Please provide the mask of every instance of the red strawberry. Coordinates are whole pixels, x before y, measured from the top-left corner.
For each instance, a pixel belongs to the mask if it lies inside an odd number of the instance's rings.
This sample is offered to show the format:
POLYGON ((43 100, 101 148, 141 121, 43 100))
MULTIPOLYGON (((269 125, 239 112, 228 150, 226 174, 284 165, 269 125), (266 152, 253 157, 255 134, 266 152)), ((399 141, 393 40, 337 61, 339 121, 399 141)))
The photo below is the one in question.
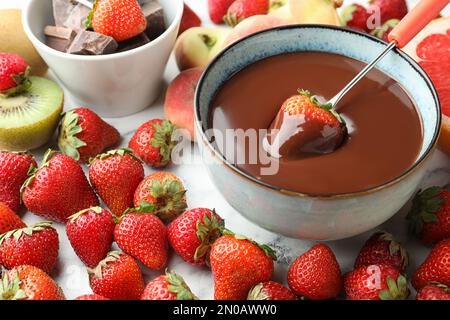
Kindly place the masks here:
POLYGON ((185 282, 183 278, 174 272, 166 271, 166 274, 158 277, 148 283, 141 299, 144 300, 197 300, 196 296, 193 294, 188 286, 185 282))
POLYGON ((243 20, 249 17, 256 15, 264 15, 268 13, 270 5, 269 4, 269 0, 236 0, 228 7, 227 13, 223 19, 227 24, 231 26, 235 26, 243 20))
POLYGON ((89 301, 98 301, 111 300, 96 294, 89 294, 87 295, 83 295, 76 298, 75 299, 75 300, 84 301, 82 300, 89 301))
POLYGON ((68 156, 49 150, 45 155, 43 160, 39 168, 34 168, 30 172, 30 176, 24 184, 22 188, 22 194, 23 202, 30 211, 36 214, 55 221, 65 223, 68 217, 79 211, 90 207, 99 205, 98 199, 88 182, 80 165, 75 160, 68 156))
POLYGON ((298 298, 287 288, 281 284, 273 281, 263 282, 258 284, 251 289, 248 295, 247 300, 297 300, 298 298))
POLYGON ((20 190, 23 183, 28 177, 28 172, 32 166, 36 167, 37 165, 32 155, 26 153, 8 152, 4 152, 0 151, 0 202, 2 202, 14 211, 18 212, 21 206, 20 199, 20 190))
POLYGON ((119 149, 107 152, 92 159, 89 165, 89 178, 93 187, 97 193, 115 216, 120 216, 129 208, 133 206, 133 198, 134 192, 139 184, 144 179, 144 169, 140 160, 135 156, 131 150, 127 149, 119 149))
POLYGON ((28 79, 30 68, 24 59, 20 56, 14 53, 0 53, 0 95, 4 95, 8 96, 17 94, 24 91, 31 86, 31 82, 28 79))
POLYGON ((408 256, 405 249, 396 241, 394 239, 392 235, 386 232, 377 232, 369 238, 361 249, 356 259, 354 267, 355 269, 362 266, 367 266, 377 264, 383 264, 390 265, 396 268, 401 272, 404 272, 408 264, 408 256))
POLYGON ((408 13, 408 9, 407 4, 405 0, 372 0, 369 8, 369 12, 374 13, 380 12, 381 23, 383 24, 387 21, 391 19, 396 19, 400 20, 408 13))
POLYGON ((0 300, 65 300, 64 294, 58 284, 43 271, 33 266, 26 265, 22 265, 7 272, 3 275, 3 279, 0 283, 0 300))
POLYGON ((172 222, 168 227, 168 236, 169 242, 176 253, 185 261, 197 265, 204 265, 209 262, 209 253, 213 244, 222 234, 224 226, 224 221, 213 211, 203 208, 198 208, 187 211, 172 222))
POLYGON ((114 38, 118 42, 120 42, 134 37, 144 32, 147 26, 147 21, 138 2, 135 0, 96 0, 94 7, 88 18, 87 25, 93 28, 94 31, 114 38))
POLYGON ((413 206, 407 217, 410 222, 410 230, 414 233, 420 236, 422 241, 427 244, 432 244, 444 239, 450 238, 450 192, 444 188, 438 187, 431 187, 416 195, 413 201, 413 206))
POLYGON ((81 211, 70 217, 66 227, 66 232, 72 246, 78 257, 82 260, 85 265, 92 268, 98 265, 101 260, 104 259, 110 250, 113 241, 115 224, 112 214, 106 210, 99 207, 93 207, 81 211))
POLYGON ((0 264, 9 269, 22 265, 29 265, 37 267, 49 273, 53 270, 57 260, 59 248, 58 232, 51 226, 51 222, 41 222, 31 227, 27 227, 10 231, 0 236, 0 264))
POLYGON ((391 19, 387 21, 380 27, 375 28, 371 33, 373 35, 381 39, 386 42, 389 42, 388 37, 389 33, 395 28, 395 26, 401 21, 397 19, 391 19))
POLYGON ((427 285, 419 290, 416 297, 416 300, 450 300, 450 288, 447 286, 437 283, 433 283, 428 285, 427 285))
POLYGON ((348 27, 358 30, 366 32, 370 31, 367 25, 367 20, 369 19, 370 15, 365 7, 359 4, 352 4, 342 9, 341 17, 344 24, 348 27))
POLYGON ((143 213, 131 210, 118 219, 114 232, 115 240, 119 247, 126 253, 142 262, 147 267, 154 270, 160 270, 166 266, 168 255, 167 230, 161 220, 151 213, 143 213))
POLYGON ((346 135, 346 128, 344 120, 332 108, 330 104, 321 104, 316 96, 314 96, 308 91, 299 89, 298 94, 291 97, 284 102, 275 118, 270 126, 269 133, 263 142, 264 148, 273 156, 278 158, 283 157, 297 157, 299 153, 312 153, 323 154, 332 152, 336 149, 344 142, 346 135), (297 126, 303 130, 290 131, 293 128, 297 128, 297 126), (327 137, 324 138, 323 132, 327 132, 327 137), (285 125, 288 120, 290 125, 285 125))
POLYGON ((191 9, 188 5, 184 4, 184 9, 178 35, 182 34, 182 33, 188 29, 193 27, 197 27, 201 26, 201 21, 197 14, 191 9))
POLYGON ((0 202, 0 234, 6 233, 6 232, 17 229, 24 228, 26 227, 26 225, 15 212, 14 212, 7 206, 4 203, 0 202))
POLYGON ((336 297, 339 293, 342 287, 342 277, 340 268, 335 256, 331 249, 326 244, 317 244, 295 260, 290 267, 288 271, 288 285, 295 294, 302 297, 313 300, 323 300, 336 297))
POLYGON ((185 195, 186 191, 180 179, 173 174, 166 172, 157 172, 147 177, 140 183, 135 192, 134 197, 134 207, 141 207, 143 211, 156 213, 160 219, 161 219, 165 222, 169 222, 173 220, 187 208, 186 198, 185 195))
POLYGON ((214 296, 216 300, 245 300, 251 288, 261 282, 269 281, 273 273, 273 262, 276 258, 273 249, 266 245, 259 245, 253 241, 241 236, 235 235, 229 231, 225 231, 226 234, 215 241, 212 247, 210 255, 210 261, 211 267, 214 277, 214 296))
POLYGON ((406 277, 401 274, 398 269, 387 265, 373 265, 369 266, 362 266, 346 274, 344 281, 344 286, 347 297, 351 300, 405 300, 409 296, 409 292, 406 277))
POLYGON ((230 6, 235 0, 208 0, 208 8, 209 14, 211 21, 217 24, 223 23, 223 19, 226 14, 228 9, 230 6))
POLYGON ((78 108, 69 111, 64 114, 60 122, 58 144, 60 150, 65 154, 70 156, 76 160, 84 163, 88 162, 89 158, 94 157, 99 154, 107 148, 113 146, 119 141, 120 135, 116 129, 107 123, 91 110, 86 108, 78 108))
POLYGON ((177 142, 172 140, 172 134, 176 128, 170 121, 166 120, 155 119, 145 123, 140 126, 130 141, 129 146, 135 153, 139 157, 147 164, 156 168, 159 168, 167 166, 171 159, 171 153, 177 142))
POLYGON ((425 286, 431 282, 438 282, 446 286, 450 286, 450 238, 441 241, 436 244, 426 259, 419 267, 413 275, 412 279, 412 283, 415 288, 419 289, 425 286))
POLYGON ((94 269, 88 269, 90 285, 94 293, 112 300, 137 300, 141 297, 145 287, 144 280, 140 269, 136 261, 131 257, 123 253, 113 251, 108 254, 106 258, 100 262, 98 266, 94 269))

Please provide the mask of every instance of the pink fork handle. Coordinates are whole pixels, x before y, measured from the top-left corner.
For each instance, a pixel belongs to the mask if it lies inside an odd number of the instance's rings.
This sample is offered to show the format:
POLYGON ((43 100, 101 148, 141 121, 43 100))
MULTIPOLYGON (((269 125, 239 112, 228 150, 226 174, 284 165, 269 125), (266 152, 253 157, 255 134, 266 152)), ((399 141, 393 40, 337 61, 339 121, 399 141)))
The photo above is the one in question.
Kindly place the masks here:
POLYGON ((389 42, 396 41, 397 47, 401 48, 408 44, 430 21, 438 17, 439 13, 450 3, 450 0, 421 0, 400 22, 388 35, 389 42))

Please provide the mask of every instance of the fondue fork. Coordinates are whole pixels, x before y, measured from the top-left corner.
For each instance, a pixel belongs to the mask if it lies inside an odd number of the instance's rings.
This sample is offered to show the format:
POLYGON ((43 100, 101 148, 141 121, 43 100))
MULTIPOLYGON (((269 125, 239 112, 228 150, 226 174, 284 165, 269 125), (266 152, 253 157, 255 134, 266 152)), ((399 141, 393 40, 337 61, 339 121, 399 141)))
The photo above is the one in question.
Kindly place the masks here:
POLYGON ((406 45, 432 20, 438 17, 439 13, 450 3, 450 0, 421 0, 399 23, 389 34, 388 38, 390 42, 386 48, 372 61, 351 80, 340 92, 327 102, 325 104, 328 108, 336 110, 336 107, 342 98, 363 78, 377 65, 379 61, 383 59, 393 48, 402 48, 406 45))

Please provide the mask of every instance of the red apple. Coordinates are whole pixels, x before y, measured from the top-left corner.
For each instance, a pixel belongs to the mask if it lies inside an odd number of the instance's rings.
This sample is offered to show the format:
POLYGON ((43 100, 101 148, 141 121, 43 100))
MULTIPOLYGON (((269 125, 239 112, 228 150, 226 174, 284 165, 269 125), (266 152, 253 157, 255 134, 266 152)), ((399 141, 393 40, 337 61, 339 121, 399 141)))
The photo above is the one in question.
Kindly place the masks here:
POLYGON ((195 141, 194 110, 194 105, 195 91, 200 78, 203 72, 203 68, 193 68, 182 71, 171 83, 167 89, 164 106, 166 118, 176 125, 179 128, 188 130, 191 140, 195 141))
POLYGON ((268 15, 255 15, 244 20, 235 27, 234 28, 225 40, 224 47, 240 39, 257 32, 268 29, 284 25, 290 24, 290 21, 279 17, 268 15))
POLYGON ((176 42, 174 50, 176 61, 180 71, 196 67, 204 68, 223 48, 223 42, 230 31, 228 28, 220 27, 211 28, 199 27, 195 27, 187 30, 180 35, 176 42))

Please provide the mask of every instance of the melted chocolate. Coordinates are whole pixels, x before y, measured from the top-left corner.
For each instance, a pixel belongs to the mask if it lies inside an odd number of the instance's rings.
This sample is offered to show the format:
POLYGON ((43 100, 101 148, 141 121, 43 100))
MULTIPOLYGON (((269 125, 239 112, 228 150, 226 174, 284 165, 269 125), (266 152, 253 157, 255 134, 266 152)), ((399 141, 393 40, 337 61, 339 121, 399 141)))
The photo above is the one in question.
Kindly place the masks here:
MULTIPOLYGON (((418 156, 423 141, 421 119, 408 95, 397 82, 378 70, 372 70, 339 104, 339 112, 347 122, 348 137, 340 148, 331 153, 322 155, 313 155, 303 158, 280 158, 278 172, 273 175, 261 175, 261 169, 269 165, 260 158, 254 163, 248 161, 236 163, 237 167, 260 180, 284 188, 306 193, 324 195, 359 191, 378 186, 400 175, 413 165, 418 156)), ((343 56, 327 53, 309 52, 307 53, 289 53, 271 57, 255 63, 234 75, 218 92, 213 102, 209 122, 210 127, 223 132, 227 129, 266 129, 270 127, 281 106, 286 99, 295 94, 298 88, 306 88, 327 100, 331 98, 353 78, 365 65, 360 62, 343 56)), ((238 145, 232 145, 239 152, 244 152, 246 159, 250 158, 249 144, 241 145, 238 139, 238 145)), ((266 134, 258 134, 259 147, 261 148, 266 134)))

